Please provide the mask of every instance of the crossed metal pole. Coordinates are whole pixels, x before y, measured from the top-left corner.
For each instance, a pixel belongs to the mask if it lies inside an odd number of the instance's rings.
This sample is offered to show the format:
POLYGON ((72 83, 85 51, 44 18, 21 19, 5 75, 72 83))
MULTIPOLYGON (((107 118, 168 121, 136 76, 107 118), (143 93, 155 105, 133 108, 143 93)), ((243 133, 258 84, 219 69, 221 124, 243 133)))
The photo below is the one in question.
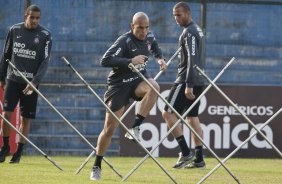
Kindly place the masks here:
POLYGON ((272 146, 281 157, 282 157, 282 154, 276 146, 261 132, 255 125, 242 111, 226 94, 212 81, 211 82, 210 78, 197 66, 194 67, 200 72, 202 76, 204 76, 217 91, 232 105, 244 118, 248 123, 252 125, 255 130, 272 146))
MULTIPOLYGON (((259 132, 255 131, 257 132, 254 132, 243 142, 232 152, 223 160, 221 161, 224 162, 225 162, 230 158, 238 151, 249 141, 259 132)), ((267 125, 278 115, 282 112, 282 108, 281 107, 278 111, 263 124, 257 129, 261 130, 262 129, 267 125)), ((205 176, 198 182, 199 184, 204 182, 208 177, 220 167, 219 163, 214 169, 213 169, 205 176)))
MULTIPOLYGON (((33 90, 45 100, 58 115, 72 128, 94 151, 96 149, 79 131, 59 112, 56 107, 53 106, 47 98, 45 98, 43 94, 38 90, 37 89, 22 73, 22 72, 17 69, 13 63, 12 63, 8 60, 6 60, 11 67, 25 80, 33 89, 33 90)), ((122 175, 108 162, 105 158, 103 159, 112 170, 122 178, 122 175)))
MULTIPOLYGON (((195 65, 194 67, 198 70, 201 75, 208 80, 211 85, 229 102, 244 118, 250 124, 251 124, 256 131, 255 134, 251 134, 254 135, 258 133, 273 147, 278 154, 282 157, 282 154, 278 148, 262 133, 260 129, 262 128, 257 128, 255 124, 245 115, 242 111, 227 95, 212 81, 210 79, 199 67, 195 65)), ((240 146, 236 149, 239 150, 241 148, 240 146)), ((246 142, 242 145, 241 143, 242 147, 246 142)), ((274 116, 273 114, 274 118, 276 115, 274 116)))
POLYGON ((96 97, 103 105, 108 111, 119 123, 134 139, 145 152, 150 155, 150 156, 155 162, 167 175, 174 183, 178 183, 176 181, 169 173, 161 164, 145 147, 141 144, 129 130, 121 121, 104 102, 99 96, 92 88, 87 81, 86 82, 83 78, 72 65, 68 62, 66 58, 63 57, 63 59, 67 64, 73 71, 83 82, 87 87, 96 97))
MULTIPOLYGON (((91 153, 85 160, 77 170, 76 173, 77 175, 83 168, 92 157, 95 153, 95 151, 92 151, 91 153)), ((134 101, 131 105, 121 117, 120 120, 123 121, 126 116, 135 105, 137 102, 138 101, 134 101)), ((170 64, 177 55, 181 50, 181 47, 178 48, 178 49, 168 61, 167 64, 168 67, 170 64)), ((163 70, 159 72, 154 78, 154 80, 157 80, 164 71, 163 70)))
POLYGON ((15 127, 14 127, 12 123, 7 120, 4 116, 0 114, 0 116, 5 122, 6 123, 14 130, 23 138, 29 143, 37 150, 47 159, 54 165, 59 169, 62 171, 64 170, 54 161, 46 154, 39 148, 33 143, 25 136, 15 127))
POLYGON ((197 133, 184 119, 169 103, 166 99, 161 96, 161 95, 152 85, 140 72, 139 70, 135 68, 135 66, 131 63, 130 62, 129 66, 131 69, 132 70, 138 74, 155 92, 169 107, 175 114, 194 134, 202 143, 214 156, 226 170, 234 179, 237 183, 241 183, 240 182, 237 178, 227 167, 213 151, 207 146, 203 140, 197 133))
MULTIPOLYGON (((182 118, 186 118, 186 117, 191 110, 201 99, 208 91, 212 86, 210 83, 205 89, 193 103, 186 111, 182 116, 182 118)), ((151 153, 153 153, 159 146, 164 140, 178 125, 182 120, 180 118, 170 129, 167 133, 159 142, 153 149, 152 147, 151 153)), ((148 157, 148 155, 146 155, 129 173, 123 178, 123 181, 127 180, 129 176, 133 174, 138 168, 148 157)), ((218 74, 214 79, 213 82, 216 82, 218 79, 224 72, 232 63, 235 59, 234 56, 226 65, 218 74)))

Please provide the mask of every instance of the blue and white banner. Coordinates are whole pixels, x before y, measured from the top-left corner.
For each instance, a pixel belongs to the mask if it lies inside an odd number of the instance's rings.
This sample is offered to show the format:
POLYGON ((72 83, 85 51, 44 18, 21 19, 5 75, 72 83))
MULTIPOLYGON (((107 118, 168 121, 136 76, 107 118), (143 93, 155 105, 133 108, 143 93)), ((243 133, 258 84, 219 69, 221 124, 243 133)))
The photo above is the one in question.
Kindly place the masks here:
MULTIPOLYGON (((248 121, 244 119, 236 109, 224 99, 219 92, 211 88, 204 97, 200 100, 199 117, 204 134, 203 137, 205 144, 215 151, 218 156, 224 157, 230 153, 249 137, 252 133, 256 131, 248 121)), ((265 122, 275 114, 282 106, 281 96, 282 92, 282 87, 260 86, 219 86, 224 92, 257 127, 261 126, 265 122)), ((141 127, 141 141, 144 146, 150 150, 155 147, 162 137, 167 135, 168 128, 161 114, 165 104, 159 97, 157 102, 151 111, 149 116, 145 120, 141 127)), ((256 135, 239 150, 234 156, 237 157, 267 157, 271 158, 279 156, 265 140, 260 135, 256 135)), ((282 135, 280 129, 282 114, 279 114, 276 118, 261 130, 265 136, 282 151, 282 135)), ((120 138, 120 152, 121 156, 144 156, 145 152, 135 143, 124 138, 124 131, 122 128, 120 138)), ((177 143, 173 137, 169 135, 154 152, 153 156, 176 156, 180 150, 177 143)), ((136 104, 136 108, 129 113, 124 122, 129 129, 133 125, 134 115, 138 107, 136 104)), ((184 126, 183 131, 189 147, 194 148, 194 146, 188 126, 184 126)), ((170 85, 161 85, 161 93, 164 98, 169 95, 170 85)), ((207 156, 211 155, 207 149, 204 154, 207 156)))

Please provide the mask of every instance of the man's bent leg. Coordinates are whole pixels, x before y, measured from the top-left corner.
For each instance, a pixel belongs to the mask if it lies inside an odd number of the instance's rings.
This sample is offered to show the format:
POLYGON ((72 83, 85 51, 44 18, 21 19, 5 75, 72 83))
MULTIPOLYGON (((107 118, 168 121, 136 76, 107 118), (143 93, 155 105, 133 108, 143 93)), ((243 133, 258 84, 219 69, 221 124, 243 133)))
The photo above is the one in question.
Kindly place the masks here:
MULTIPOLYGON (((139 142, 140 140, 140 126, 154 105, 157 99, 157 95, 155 92, 146 82, 142 81, 137 87, 135 90, 135 95, 140 98, 142 98, 137 114, 135 118, 135 121, 132 127, 132 129, 130 129, 131 132, 139 142)), ((159 86, 155 80, 151 79, 149 79, 149 81, 153 86, 155 89, 159 91, 160 90, 159 86)), ((134 140, 132 136, 128 133, 127 134, 126 132, 125 137, 131 140, 134 140)))
MULTIPOLYGON (((169 128, 173 127, 174 125, 177 121, 178 120, 175 114, 173 113, 168 112, 164 111, 162 114, 163 117, 169 128)), ((176 138, 183 135, 183 133, 182 128, 180 124, 178 124, 174 130, 173 129, 172 133, 174 137, 175 138, 176 138)))
MULTIPOLYGON (((135 91, 135 95, 138 97, 142 97, 142 99, 140 102, 140 106, 138 112, 141 116, 146 117, 154 105, 158 97, 156 93, 146 82, 142 81, 137 87, 135 91)), ((157 91, 160 91, 160 88, 156 81, 152 79, 148 79, 148 80, 153 86, 157 91)))
MULTIPOLYGON (((173 167, 173 168, 178 169, 182 168, 194 161, 194 156, 193 152, 191 152, 189 148, 183 135, 183 133, 182 129, 180 125, 177 125, 175 129, 172 132, 173 135, 177 141, 181 150, 181 153, 179 153, 179 158, 177 162, 173 167)), ((162 115, 166 122, 169 128, 173 127, 173 126, 177 121, 178 120, 175 114, 173 113, 168 112, 164 111, 162 115)))

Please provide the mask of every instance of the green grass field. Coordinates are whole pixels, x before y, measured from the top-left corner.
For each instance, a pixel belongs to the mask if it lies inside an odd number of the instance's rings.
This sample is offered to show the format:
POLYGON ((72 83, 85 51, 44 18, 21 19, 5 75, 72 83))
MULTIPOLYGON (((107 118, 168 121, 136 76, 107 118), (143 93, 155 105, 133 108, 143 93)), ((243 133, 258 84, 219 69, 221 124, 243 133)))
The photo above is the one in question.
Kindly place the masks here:
MULTIPOLYGON (((50 162, 42 156, 23 156, 20 164, 13 165, 8 163, 11 157, 7 157, 6 162, 0 164, 0 184, 17 184, 21 183, 26 184, 48 184, 82 184, 95 183, 95 181, 89 181, 89 175, 94 159, 91 160, 77 176, 74 173, 84 160, 84 157, 50 157, 54 160, 65 170, 63 172, 58 169, 50 162)), ((282 159, 232 159, 227 162, 227 165, 242 183, 249 184, 282 184, 282 159)), ((193 184, 198 182, 206 174, 219 162, 212 158, 206 158, 207 167, 204 171, 199 169, 189 170, 185 169, 177 170, 172 169, 171 166, 175 163, 177 158, 157 158, 160 162, 175 179, 179 183, 193 184)), ((130 184, 149 183, 155 184, 173 183, 170 179, 157 165, 152 159, 147 159, 140 167, 139 169, 130 176, 126 182, 130 184)), ((108 157, 107 160, 124 176, 143 158, 115 157, 108 157)), ((214 184, 223 184, 236 183, 234 179, 221 167, 203 183, 214 184)), ((115 173, 103 162, 102 169, 102 180, 98 182, 102 184, 123 183, 116 173, 115 173)))

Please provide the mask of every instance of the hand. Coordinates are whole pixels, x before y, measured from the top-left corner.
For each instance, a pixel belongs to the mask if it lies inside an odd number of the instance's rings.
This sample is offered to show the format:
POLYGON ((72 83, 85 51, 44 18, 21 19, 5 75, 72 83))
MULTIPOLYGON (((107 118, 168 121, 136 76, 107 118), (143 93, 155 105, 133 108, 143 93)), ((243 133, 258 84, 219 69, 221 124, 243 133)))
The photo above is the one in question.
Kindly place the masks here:
POLYGON ((33 93, 33 89, 31 85, 29 84, 28 83, 26 87, 23 91, 24 95, 31 95, 33 93))
POLYGON ((4 91, 6 83, 5 81, 0 81, 0 86, 2 89, 4 91))
POLYGON ((147 56, 143 55, 137 55, 139 56, 135 56, 135 57, 131 59, 131 63, 135 65, 142 64, 146 63, 144 62, 149 58, 147 56))
POLYGON ((195 99, 195 95, 193 93, 193 88, 186 87, 185 89, 185 93, 186 99, 187 97, 190 101, 191 100, 195 99))
POLYGON ((160 70, 162 70, 162 71, 167 69, 167 65, 164 59, 160 59, 159 58, 158 63, 160 66, 160 70))

